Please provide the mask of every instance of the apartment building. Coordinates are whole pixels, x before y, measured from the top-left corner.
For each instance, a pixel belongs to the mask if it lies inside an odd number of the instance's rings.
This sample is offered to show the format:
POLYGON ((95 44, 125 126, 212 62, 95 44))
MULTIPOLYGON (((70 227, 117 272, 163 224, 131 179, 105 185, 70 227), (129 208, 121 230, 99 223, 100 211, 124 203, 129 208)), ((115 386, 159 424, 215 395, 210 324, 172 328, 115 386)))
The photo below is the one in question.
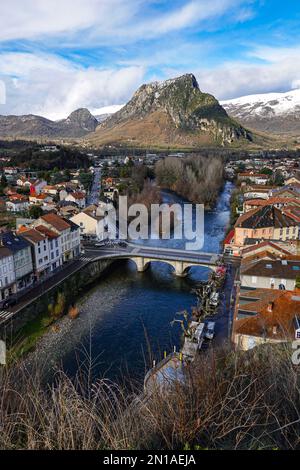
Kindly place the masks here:
POLYGON ((33 272, 33 265, 32 258, 31 247, 30 243, 21 236, 12 232, 5 232, 0 235, 0 241, 1 245, 7 248, 11 251, 13 255, 13 259, 16 283, 16 290, 19 291, 31 285, 33 282, 34 277, 33 272))
POLYGON ((40 217, 37 221, 34 222, 34 226, 36 227, 40 225, 44 226, 58 234, 60 239, 60 243, 62 251, 63 263, 71 259, 72 259, 80 254, 80 227, 71 221, 67 221, 67 220, 53 213, 50 213, 40 217))
POLYGON ((14 266, 13 252, 4 246, 0 246, 0 301, 4 300, 11 295, 16 292, 16 287, 15 280, 16 282, 14 266))

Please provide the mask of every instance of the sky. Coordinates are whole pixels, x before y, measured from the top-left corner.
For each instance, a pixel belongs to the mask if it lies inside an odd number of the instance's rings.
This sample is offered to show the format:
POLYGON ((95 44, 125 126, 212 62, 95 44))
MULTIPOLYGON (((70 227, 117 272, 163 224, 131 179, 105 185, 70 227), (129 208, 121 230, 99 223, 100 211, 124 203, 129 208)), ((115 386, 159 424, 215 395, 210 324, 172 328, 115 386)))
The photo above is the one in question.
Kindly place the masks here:
POLYGON ((220 100, 235 98, 245 95, 272 92, 284 92, 300 87, 300 0, 294 0, 1 0, 0 21, 0 114, 37 114, 53 119, 62 119, 78 107, 86 107, 96 114, 104 107, 127 102, 138 87, 145 82, 170 78, 187 73, 194 73, 202 91, 211 93, 220 100))

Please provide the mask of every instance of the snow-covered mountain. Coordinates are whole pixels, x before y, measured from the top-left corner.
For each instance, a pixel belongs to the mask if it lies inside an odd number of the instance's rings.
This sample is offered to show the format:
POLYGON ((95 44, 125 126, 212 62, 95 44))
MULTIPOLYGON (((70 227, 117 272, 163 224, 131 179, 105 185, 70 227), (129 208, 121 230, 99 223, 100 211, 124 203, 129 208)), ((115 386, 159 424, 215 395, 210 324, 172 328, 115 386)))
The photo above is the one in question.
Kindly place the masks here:
POLYGON ((222 105, 231 116, 238 120, 244 125, 258 130, 279 133, 300 133, 300 89, 296 89, 285 93, 271 93, 246 96, 231 100, 221 102, 222 105))
POLYGON ((100 108, 92 109, 91 108, 91 113, 95 116, 99 123, 102 122, 108 117, 113 114, 117 112, 124 107, 124 103, 123 105, 113 105, 100 108))

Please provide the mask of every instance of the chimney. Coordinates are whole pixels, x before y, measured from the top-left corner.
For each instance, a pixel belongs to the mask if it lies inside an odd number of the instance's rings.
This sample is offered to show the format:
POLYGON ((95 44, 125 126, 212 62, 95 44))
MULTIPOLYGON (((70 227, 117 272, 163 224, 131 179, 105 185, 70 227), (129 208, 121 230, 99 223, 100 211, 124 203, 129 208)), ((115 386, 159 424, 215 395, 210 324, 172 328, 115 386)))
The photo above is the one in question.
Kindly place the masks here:
POLYGON ((267 311, 270 313, 274 312, 273 311, 274 306, 274 302, 269 302, 268 304, 267 311))

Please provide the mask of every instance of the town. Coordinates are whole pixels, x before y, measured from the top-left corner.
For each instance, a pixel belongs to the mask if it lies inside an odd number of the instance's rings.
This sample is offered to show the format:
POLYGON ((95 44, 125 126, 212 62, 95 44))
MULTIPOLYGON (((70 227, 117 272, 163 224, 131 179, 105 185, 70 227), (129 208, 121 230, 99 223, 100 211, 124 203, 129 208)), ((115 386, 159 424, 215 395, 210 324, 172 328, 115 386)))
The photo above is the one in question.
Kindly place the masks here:
POLYGON ((232 225, 224 241, 224 253, 239 258, 241 263, 235 279, 236 291, 235 306, 232 333, 232 340, 235 346, 243 350, 251 349, 259 344, 292 342, 300 338, 300 318, 299 314, 300 296, 300 245, 299 236, 300 214, 300 179, 299 164, 297 160, 286 157, 267 159, 254 158, 241 161, 229 162, 226 166, 226 175, 236 181, 236 187, 232 196, 232 225))

